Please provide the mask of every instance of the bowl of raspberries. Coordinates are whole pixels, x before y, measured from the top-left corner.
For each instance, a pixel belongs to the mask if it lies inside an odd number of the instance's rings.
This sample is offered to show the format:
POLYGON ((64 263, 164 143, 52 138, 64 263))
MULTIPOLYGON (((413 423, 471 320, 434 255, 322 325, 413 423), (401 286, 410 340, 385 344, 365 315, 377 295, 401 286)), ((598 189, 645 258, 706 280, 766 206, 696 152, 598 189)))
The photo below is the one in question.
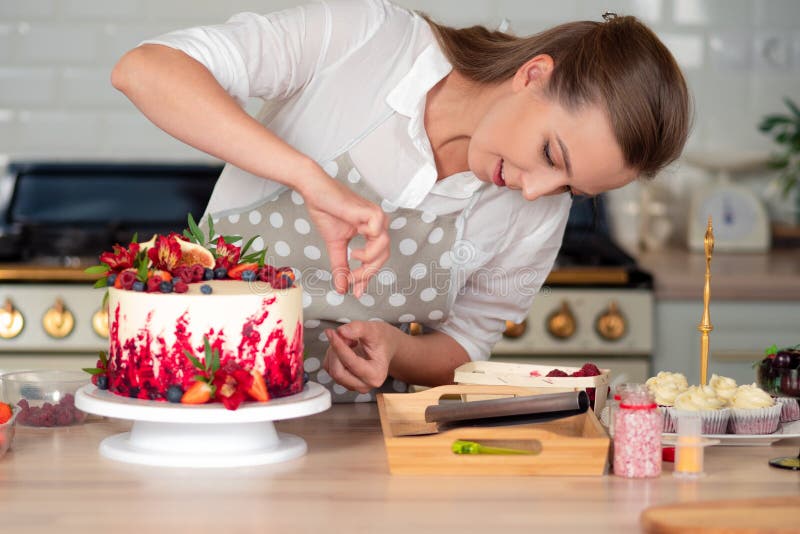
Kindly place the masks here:
POLYGON ((2 401, 17 410, 16 423, 23 426, 42 427, 54 427, 69 426, 83 423, 87 415, 75 407, 74 396, 78 389, 89 382, 88 376, 80 371, 46 370, 33 370, 6 373, 0 376, 0 391, 2 391, 2 401))

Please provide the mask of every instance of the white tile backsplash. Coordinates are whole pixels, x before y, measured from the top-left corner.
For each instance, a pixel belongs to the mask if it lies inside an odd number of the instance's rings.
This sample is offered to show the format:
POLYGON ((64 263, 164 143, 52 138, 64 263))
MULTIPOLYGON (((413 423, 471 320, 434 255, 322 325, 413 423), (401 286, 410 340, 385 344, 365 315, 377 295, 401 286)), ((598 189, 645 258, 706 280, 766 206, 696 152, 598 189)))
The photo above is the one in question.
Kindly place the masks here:
POLYGON ((13 18, 48 18, 56 15, 56 6, 57 0, 3 0, 0 4, 0 19, 13 18))
POLYGON ((85 22, 77 23, 70 23, 66 22, 56 23, 24 23, 20 25, 20 32, 18 36, 17 63, 22 64, 40 64, 44 63, 59 64, 69 62, 75 62, 87 64, 95 63, 98 56, 98 27, 85 22))
POLYGON ((97 112, 72 110, 67 111, 41 110, 43 111, 23 111, 19 113, 19 137, 17 142, 20 150, 34 157, 73 157, 93 149, 98 146, 101 140, 99 134, 100 118, 97 112))
MULTIPOLYGON (((60 154, 89 158, 182 159, 211 159, 195 150, 184 146, 148 123, 128 101, 109 85, 110 71, 118 58, 142 40, 174 29, 204 23, 220 23, 238 11, 268 12, 297 5, 307 0, 0 0, 0 112, 0 150, 21 158, 35 154, 60 154)), ((663 38, 683 66, 695 99, 696 117, 688 148, 699 150, 710 147, 747 148, 754 144, 766 149, 772 145, 755 127, 762 114, 783 110, 783 95, 800 95, 800 0, 561 0, 397 0, 404 7, 426 11, 441 22, 455 26, 480 23, 495 27, 505 16, 517 34, 535 33, 557 23, 580 19, 600 20, 603 10, 635 15, 649 24, 663 38)), ((256 110, 257 102, 247 107, 256 110)))
POLYGON ((56 72, 54 68, 48 67, 38 67, 30 68, 16 67, 6 68, 0 67, 0 107, 16 106, 43 105, 49 104, 55 100, 56 84, 56 72))
POLYGON ((121 21, 143 16, 144 11, 141 0, 107 1, 109 0, 59 0, 59 13, 62 19, 95 20, 106 20, 121 21))

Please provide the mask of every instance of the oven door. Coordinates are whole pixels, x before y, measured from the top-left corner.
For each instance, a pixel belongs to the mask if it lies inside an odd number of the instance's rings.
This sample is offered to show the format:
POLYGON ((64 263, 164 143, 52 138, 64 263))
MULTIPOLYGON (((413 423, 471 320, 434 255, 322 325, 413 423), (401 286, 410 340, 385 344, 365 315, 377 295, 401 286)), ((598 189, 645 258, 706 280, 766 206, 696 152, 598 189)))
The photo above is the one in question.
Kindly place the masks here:
POLYGON ((651 289, 617 288, 570 288, 545 286, 537 296, 525 322, 519 325, 509 325, 505 335, 494 347, 491 360, 546 365, 579 367, 588 362, 611 371, 612 383, 643 382, 651 375, 651 360, 653 348, 653 295, 651 289))

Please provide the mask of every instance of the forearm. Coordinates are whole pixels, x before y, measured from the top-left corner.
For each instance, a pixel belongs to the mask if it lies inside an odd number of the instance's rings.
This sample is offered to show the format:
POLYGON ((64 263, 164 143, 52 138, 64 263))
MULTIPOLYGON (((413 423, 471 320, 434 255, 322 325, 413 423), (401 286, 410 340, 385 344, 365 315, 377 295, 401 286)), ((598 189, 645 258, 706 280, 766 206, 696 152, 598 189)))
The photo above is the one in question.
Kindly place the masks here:
POLYGON ((295 182, 297 175, 313 176, 314 172, 308 172, 315 164, 308 157, 296 150, 247 114, 223 88, 203 65, 181 51, 159 45, 149 44, 130 50, 116 65, 112 73, 112 84, 129 98, 145 116, 160 128, 181 141, 258 176, 267 178, 302 191, 307 184, 295 182))
POLYGON ((394 377, 407 383, 426 386, 435 386, 453 383, 454 369, 459 366, 470 361, 469 356, 462 346, 451 337, 443 333, 435 331, 424 335, 412 336, 395 329, 397 338, 396 345, 396 352, 390 363, 389 374, 394 377))

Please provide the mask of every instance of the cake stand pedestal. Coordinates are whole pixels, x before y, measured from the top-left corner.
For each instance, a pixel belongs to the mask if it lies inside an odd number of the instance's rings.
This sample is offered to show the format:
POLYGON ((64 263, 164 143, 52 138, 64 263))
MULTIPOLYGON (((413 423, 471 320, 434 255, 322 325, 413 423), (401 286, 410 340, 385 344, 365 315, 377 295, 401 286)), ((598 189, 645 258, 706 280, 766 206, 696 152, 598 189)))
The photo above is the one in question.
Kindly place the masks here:
POLYGON ((330 392, 317 383, 308 382, 301 393, 263 403, 246 402, 234 411, 225 409, 222 404, 188 405, 124 398, 90 385, 82 387, 75 395, 76 407, 88 413, 134 421, 131 431, 109 437, 102 441, 99 448, 101 455, 114 460, 138 464, 177 467, 225 467, 248 466, 281 462, 303 456, 307 449, 305 441, 297 436, 276 431, 273 421, 301 417, 325 411, 331 404, 330 392))

